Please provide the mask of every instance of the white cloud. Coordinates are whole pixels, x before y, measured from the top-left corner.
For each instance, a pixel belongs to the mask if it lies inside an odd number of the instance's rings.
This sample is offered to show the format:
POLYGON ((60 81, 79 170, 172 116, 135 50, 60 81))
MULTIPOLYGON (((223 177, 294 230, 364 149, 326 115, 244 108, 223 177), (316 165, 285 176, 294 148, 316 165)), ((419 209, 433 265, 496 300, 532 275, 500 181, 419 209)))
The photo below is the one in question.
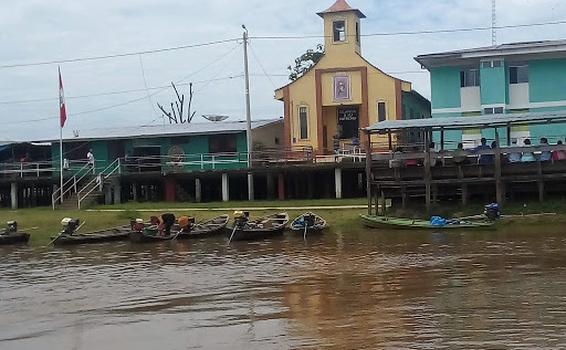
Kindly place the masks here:
MULTIPOLYGON (((124 0, 111 2, 92 0, 21 0, 4 3, 0 15, 0 65, 128 52, 187 44, 241 36, 240 24, 245 23, 253 35, 322 35, 322 21, 315 13, 331 5, 332 0, 305 1, 223 0, 196 1, 152 0, 124 0)), ((0 139, 50 137, 57 134, 57 120, 22 124, 12 123, 57 115, 57 93, 56 66, 37 66, 21 68, 0 69, 0 139), (2 104, 2 101, 54 98, 50 101, 22 104, 2 104)), ((361 9, 368 17, 363 23, 363 33, 406 31, 429 29, 489 26, 491 22, 491 0, 439 0, 349 0, 352 5, 361 9)), ((161 86, 180 79, 224 56, 223 60, 190 77, 187 81, 199 81, 242 74, 242 45, 230 44, 142 56, 148 86, 161 86)), ((386 71, 413 71, 421 69, 412 58, 419 54, 470 47, 490 45, 490 32, 467 33, 363 38, 363 49, 365 57, 386 71)), ((67 96, 87 95, 110 91, 145 88, 138 56, 61 65, 67 96)), ((150 122, 156 118, 155 111, 147 100, 95 113, 73 116, 77 112, 92 110, 146 96, 144 91, 136 93, 68 100, 69 129, 134 125, 150 122)), ((195 104, 199 114, 211 113, 228 114, 238 120, 244 115, 242 78, 195 84, 195 104)), ((500 25, 541 22, 566 19, 566 2, 558 0, 498 0, 498 20, 500 25)), ((322 39, 281 41, 256 41, 252 43, 252 50, 270 74, 285 74, 287 65, 298 55, 322 39)), ((254 55, 251 55, 253 117, 276 117, 282 115, 283 105, 273 99, 274 86, 284 85, 286 77, 272 77, 273 84, 265 77, 254 55)), ((566 25, 499 30, 498 39, 502 42, 565 38, 566 25)), ((430 94, 428 74, 408 73, 396 75, 414 82, 414 87, 426 96, 430 94)), ((170 90, 154 97, 165 104, 172 98, 170 90)))

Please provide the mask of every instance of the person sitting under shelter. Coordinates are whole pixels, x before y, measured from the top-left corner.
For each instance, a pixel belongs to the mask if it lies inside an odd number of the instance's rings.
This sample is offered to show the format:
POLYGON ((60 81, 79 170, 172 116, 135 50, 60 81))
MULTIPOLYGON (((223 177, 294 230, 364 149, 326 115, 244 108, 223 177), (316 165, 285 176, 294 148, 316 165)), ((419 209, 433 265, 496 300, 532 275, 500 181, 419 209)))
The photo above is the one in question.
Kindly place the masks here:
MULTIPOLYGON (((510 163, 514 163, 521 162, 522 154, 519 152, 510 152, 508 155, 508 160, 510 163)), ((512 142, 512 147, 515 148, 517 147, 517 141, 515 138, 512 142)))
MULTIPOLYGON (((478 164, 483 165, 492 164, 494 161, 494 155, 486 154, 481 154, 478 160, 478 164)), ((485 138, 481 138, 481 144, 477 147, 476 147, 475 151, 478 152, 489 150, 491 150, 491 147, 487 145, 487 139, 485 138)))
POLYGON ((453 153, 453 160, 455 164, 460 165, 467 163, 468 152, 463 148, 463 143, 458 143, 457 148, 453 153))
MULTIPOLYGON (((556 161, 566 160, 566 151, 564 150, 556 150, 552 152, 551 160, 556 161)), ((560 139, 557 143, 557 146, 563 146, 563 143, 560 139)))
MULTIPOLYGON (((529 152, 524 152, 522 153, 521 162, 532 162, 536 161, 535 155, 532 152, 528 151, 529 152)), ((530 139, 526 139, 523 144, 527 147, 531 147, 532 144, 530 139)))
POLYGON ((436 146, 434 142, 431 142, 429 145, 430 163, 430 167, 435 167, 437 164, 438 157, 438 153, 436 151, 436 146))
MULTIPOLYGON (((552 155, 551 151, 545 150, 543 150, 539 158, 540 161, 550 161, 552 156, 552 155)), ((549 146, 548 139, 544 137, 540 139, 540 146, 543 147, 547 147, 549 146)))

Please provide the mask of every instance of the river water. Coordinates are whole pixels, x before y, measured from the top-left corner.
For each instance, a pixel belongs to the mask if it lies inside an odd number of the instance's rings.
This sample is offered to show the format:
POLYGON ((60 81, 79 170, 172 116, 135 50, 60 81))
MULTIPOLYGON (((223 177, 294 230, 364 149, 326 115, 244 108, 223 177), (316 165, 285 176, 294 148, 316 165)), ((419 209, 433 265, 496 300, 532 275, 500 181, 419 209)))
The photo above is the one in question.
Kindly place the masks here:
POLYGON ((330 232, 320 237, 310 237, 306 243, 299 237, 287 237, 258 243, 235 243, 228 247, 225 238, 151 245, 134 245, 129 242, 59 249, 26 247, 0 248, 0 349, 159 349, 501 349, 566 348, 566 236, 561 228, 547 228, 543 234, 535 228, 478 233, 379 232, 357 228, 347 232, 330 232))

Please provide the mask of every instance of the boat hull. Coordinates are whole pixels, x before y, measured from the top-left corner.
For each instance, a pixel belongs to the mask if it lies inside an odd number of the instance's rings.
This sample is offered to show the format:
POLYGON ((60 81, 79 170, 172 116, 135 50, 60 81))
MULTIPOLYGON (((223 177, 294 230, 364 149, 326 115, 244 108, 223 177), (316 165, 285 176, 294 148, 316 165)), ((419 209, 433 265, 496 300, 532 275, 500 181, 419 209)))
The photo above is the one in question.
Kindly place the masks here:
POLYGON ((305 229, 305 221, 303 218, 307 215, 314 216, 314 224, 309 226, 307 229, 307 234, 321 234, 327 227, 327 223, 323 218, 318 215, 309 212, 301 215, 292 221, 290 228, 294 233, 304 235, 305 229))
POLYGON ((141 232, 133 231, 129 233, 129 238, 131 242, 138 243, 152 243, 159 242, 168 241, 172 240, 175 236, 176 235, 162 236, 154 236, 145 234, 141 232))
POLYGON ((278 213, 247 222, 244 226, 239 227, 238 226, 234 232, 234 226, 225 228, 232 241, 247 241, 260 240, 273 237, 282 236, 289 221, 289 217, 287 213, 278 213))
MULTIPOLYGON (((282 236, 284 232, 284 227, 271 230, 258 230, 236 229, 233 236, 232 241, 247 241, 260 240, 273 237, 282 236)), ((233 227, 227 227, 226 230, 229 236, 232 235, 233 227)))
POLYGON ((59 238, 55 239, 57 236, 51 237, 56 240, 52 243, 57 246, 68 245, 75 245, 92 244, 108 242, 123 241, 128 239, 128 235, 130 230, 129 226, 126 226, 118 228, 103 231, 99 231, 91 233, 76 234, 70 235, 61 235, 59 238))
POLYGON ((0 245, 9 245, 20 244, 24 244, 28 242, 30 238, 30 234, 23 232, 19 232, 15 233, 9 234, 4 234, 0 235, 0 245))
POLYGON ((431 225, 428 221, 423 220, 389 217, 373 216, 361 214, 360 217, 364 225, 371 228, 385 229, 412 230, 456 230, 460 229, 473 230, 487 230, 494 229, 494 222, 465 222, 458 224, 450 224, 442 226, 431 225))
POLYGON ((229 219, 229 215, 224 215, 212 219, 201 224, 194 225, 196 226, 188 232, 183 232, 178 235, 178 239, 198 239, 211 237, 225 234, 225 229, 228 223, 229 219))

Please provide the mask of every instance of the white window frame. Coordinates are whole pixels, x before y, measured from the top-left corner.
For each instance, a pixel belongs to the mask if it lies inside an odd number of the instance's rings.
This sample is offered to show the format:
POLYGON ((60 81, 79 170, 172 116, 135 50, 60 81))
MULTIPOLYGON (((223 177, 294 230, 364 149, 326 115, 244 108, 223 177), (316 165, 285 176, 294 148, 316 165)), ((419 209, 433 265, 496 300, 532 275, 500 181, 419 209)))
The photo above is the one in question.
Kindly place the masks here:
POLYGON ((492 107, 484 107, 483 110, 483 114, 486 115, 494 115, 505 114, 505 107, 503 106, 494 106, 492 107), (495 111, 499 109, 501 109, 501 112, 497 112, 495 111))
POLYGON ((310 111, 309 106, 305 104, 300 104, 302 105, 299 105, 297 110, 298 130, 298 140, 304 141, 310 139, 310 127, 309 123, 310 115, 310 111), (302 131, 302 127, 303 125, 301 119, 301 111, 303 108, 306 112, 306 138, 303 138, 302 131))
POLYGON ((492 60, 487 60, 481 61, 481 68, 489 69, 492 68, 499 68, 504 67, 504 61, 499 59, 496 59, 492 60))

